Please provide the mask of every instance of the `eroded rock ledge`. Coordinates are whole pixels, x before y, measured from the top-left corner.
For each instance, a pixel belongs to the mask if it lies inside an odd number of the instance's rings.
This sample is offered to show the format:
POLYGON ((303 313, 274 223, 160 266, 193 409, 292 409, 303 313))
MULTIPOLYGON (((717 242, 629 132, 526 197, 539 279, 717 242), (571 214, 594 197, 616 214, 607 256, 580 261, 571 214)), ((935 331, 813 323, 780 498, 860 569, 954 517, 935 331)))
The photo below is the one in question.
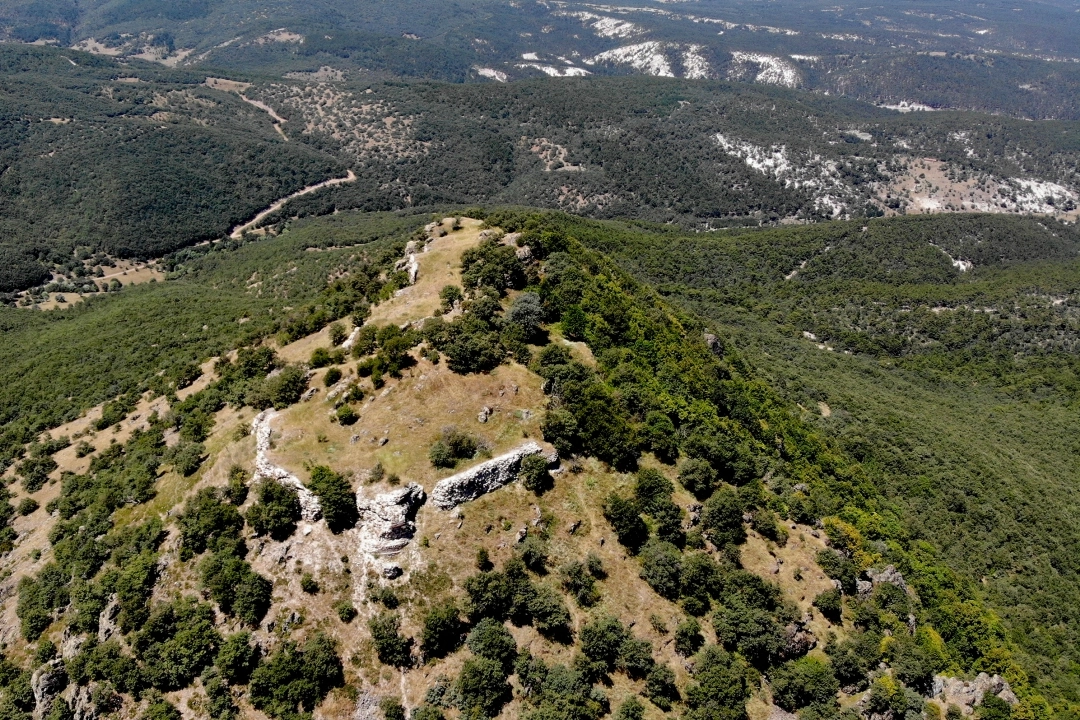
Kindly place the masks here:
MULTIPOLYGON (((538 443, 531 441, 514 450, 439 481, 431 492, 432 503, 441 510, 448 510, 486 494, 512 482, 516 479, 523 459, 529 455, 542 454, 544 450, 538 443)), ((558 460, 556 456, 546 458, 551 462, 558 460)))

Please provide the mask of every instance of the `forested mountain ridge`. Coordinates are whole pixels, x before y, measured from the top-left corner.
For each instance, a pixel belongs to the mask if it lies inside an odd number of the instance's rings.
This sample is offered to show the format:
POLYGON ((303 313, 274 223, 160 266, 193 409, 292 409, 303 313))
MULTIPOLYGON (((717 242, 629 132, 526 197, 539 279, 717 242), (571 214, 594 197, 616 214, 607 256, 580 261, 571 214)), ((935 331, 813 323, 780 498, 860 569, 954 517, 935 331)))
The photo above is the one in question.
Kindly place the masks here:
POLYGON ((697 0, 679 5, 643 0, 618 5, 577 1, 504 3, 493 0, 473 0, 452 4, 423 0, 400 3, 318 0, 300 5, 283 0, 197 1, 162 4, 145 0, 48 1, 6 0, 0 3, 0 37, 9 41, 54 43, 122 58, 141 58, 178 66, 224 67, 282 75, 327 70, 354 78, 385 74, 453 81, 502 81, 543 76, 626 74, 721 79, 795 87, 910 108, 977 110, 1033 119, 1080 119, 1076 98, 1079 22, 1069 3, 1027 2, 943 8, 936 2, 909 0, 901 8, 844 2, 756 3, 743 0, 697 0))
MULTIPOLYGON (((485 213, 490 229, 452 217, 437 223, 352 214, 295 223, 278 237, 185 250, 168 260, 175 279, 97 300, 55 316, 75 329, 137 298, 162 323, 211 321, 208 338, 181 333, 171 354, 192 364, 214 351, 226 359, 158 374, 152 361, 126 371, 126 394, 65 428, 79 437, 44 437, 27 427, 25 454, 12 468, 19 516, 5 532, 16 595, 3 605, 7 646, 1 703, 15 718, 42 711, 165 713, 293 716, 309 712, 400 718, 404 705, 420 717, 494 716, 754 718, 782 710, 816 717, 933 716, 970 709, 985 717, 1072 717, 1071 670, 1053 661, 1041 608, 1068 616, 1063 583, 1026 604, 1000 595, 1012 585, 1034 593, 1065 556, 1041 535, 1027 546, 1002 518, 1003 535, 984 536, 989 513, 1054 512, 1034 499, 1011 508, 1001 495, 1024 487, 1005 477, 998 492, 965 475, 963 493, 938 506, 934 493, 955 491, 930 464, 916 480, 905 463, 936 456, 977 468, 954 431, 912 449, 876 429, 837 393, 846 362, 884 387, 906 382, 910 404, 959 382, 881 363, 871 352, 832 353, 803 338, 782 286, 793 283, 811 298, 835 280, 890 283, 910 293, 980 284, 982 272, 1032 269, 1047 258, 1072 266, 1077 240, 1071 230, 1035 221, 987 217, 891 218, 786 229, 698 235, 519 210, 485 213), (462 484, 455 512, 435 511, 461 469, 490 467, 484 456, 528 446, 540 438, 560 450, 561 473, 522 462, 490 494, 462 484), (833 269, 813 263, 825 246, 855 258, 896 245, 905 267, 833 269), (692 287, 761 285, 757 299, 708 305, 692 287), (816 389, 790 360, 801 353, 838 358, 816 389), (716 268, 676 288, 664 274, 714 256, 716 268), (977 265, 961 274, 927 238, 958 254, 974 242, 977 265), (620 269, 620 264, 711 319, 696 319, 620 269), (995 564, 984 581, 970 548, 989 539, 995 564), (230 287, 233 305, 197 301, 201 293, 230 287), (919 258, 904 250, 920 232, 931 252, 919 258), (960 548, 946 542, 955 521, 967 522, 960 548), (996 675, 978 685, 951 678, 979 671, 996 675), (1006 571, 1026 557, 1025 576, 1006 571)), ((1033 427, 1033 414, 1000 414, 985 444, 1033 427)), ((113 339, 117 348, 147 342, 139 324, 113 339)), ((1068 520, 1054 515, 1025 521, 1073 533, 1068 520)), ((21 355, 48 341, 32 332, 23 334, 21 355)), ((998 291, 1025 292, 1022 271, 998 291)), ((1062 447, 1042 460, 1058 468, 1069 452, 1062 447)), ((950 417, 943 409, 922 423, 934 430, 950 417)), ((1066 286, 1045 275, 1044 290, 1061 295, 1066 286)), ((89 366, 121 378, 101 355, 89 366)), ((60 376, 72 362, 57 356, 50 372, 60 376)))
POLYGON ((4 91, 0 103, 0 225, 4 233, 0 245, 0 293, 44 283, 55 269, 77 279, 92 277, 93 265, 78 261, 75 254, 151 258, 199 241, 218 238, 277 199, 299 189, 345 172, 335 157, 302 144, 284 142, 265 112, 244 102, 234 94, 205 88, 203 76, 142 65, 134 75, 116 62, 85 53, 6 45, 0 51, 0 73, 4 91))

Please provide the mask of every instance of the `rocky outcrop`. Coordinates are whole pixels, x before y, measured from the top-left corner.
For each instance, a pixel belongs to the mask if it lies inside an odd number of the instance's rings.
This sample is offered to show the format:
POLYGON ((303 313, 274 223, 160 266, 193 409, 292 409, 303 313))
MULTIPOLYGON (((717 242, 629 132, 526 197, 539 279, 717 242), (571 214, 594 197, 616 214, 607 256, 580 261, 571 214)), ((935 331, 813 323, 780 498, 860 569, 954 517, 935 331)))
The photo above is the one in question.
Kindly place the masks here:
POLYGON ((85 636, 73 632, 70 626, 65 628, 62 634, 59 650, 62 660, 68 660, 76 656, 82 648, 86 640, 85 636))
MULTIPOLYGON (((431 494, 432 503, 440 509, 448 510, 495 490, 514 481, 517 477, 522 459, 530 455, 543 453, 541 446, 535 442, 530 441, 517 449, 437 482, 431 494)), ((547 458, 550 462, 557 460, 557 456, 547 458)))
POLYGON ((419 271, 419 264, 417 256, 418 244, 416 241, 409 241, 406 246, 405 251, 405 257, 397 262, 396 269, 401 270, 405 270, 408 274, 410 285, 415 284, 419 271))
POLYGON ((780 653, 784 659, 791 659, 801 657, 815 647, 817 643, 817 638, 810 630, 808 626, 809 618, 804 618, 801 621, 797 620, 787 625, 784 630, 784 645, 780 653))
POLYGON ((875 570, 871 569, 866 571, 867 580, 856 580, 856 586, 857 594, 861 596, 869 595, 876 586, 883 584, 890 584, 895 586, 906 592, 908 591, 908 587, 901 572, 892 565, 888 565, 883 570, 875 570))
POLYGON ((107 641, 114 635, 119 634, 119 629, 116 622, 119 612, 119 606, 117 597, 114 593, 110 597, 105 607, 99 615, 98 630, 98 641, 103 642, 107 641))
POLYGON ((48 716, 58 696, 67 687, 68 679, 63 660, 56 658, 34 671, 31 677, 31 687, 35 702, 33 716, 35 720, 40 720, 48 716))
POLYGON ((269 459, 270 441, 272 431, 271 422, 276 415, 271 409, 258 414, 252 421, 252 432, 256 441, 255 473, 252 481, 273 480, 296 490, 299 497, 303 519, 312 523, 321 516, 321 507, 317 496, 308 489, 297 477, 286 470, 273 464, 269 459))
POLYGON ((378 698, 372 695, 364 693, 358 698, 352 716, 352 720, 380 720, 383 716, 378 698))
POLYGON ((416 512, 426 499, 426 495, 422 487, 414 482, 405 487, 370 498, 357 497, 357 504, 361 525, 361 550, 375 556, 396 554, 402 551, 412 539, 416 531, 415 520, 416 512))
POLYGON ((991 676, 986 673, 981 673, 973 680, 967 681, 957 678, 938 675, 934 677, 933 696, 941 700, 945 705, 954 704, 960 707, 964 715, 971 715, 975 707, 981 704, 987 694, 993 695, 1014 706, 1018 703, 1018 699, 1006 681, 998 675, 991 676))
POLYGON ((866 572, 868 578, 874 586, 881 584, 893 584, 906 592, 908 588, 902 574, 892 565, 888 565, 883 570, 877 571, 871 569, 866 572))
POLYGON ((91 688, 85 685, 76 687, 72 699, 71 706, 74 720, 97 720, 98 716, 97 710, 92 700, 91 688))

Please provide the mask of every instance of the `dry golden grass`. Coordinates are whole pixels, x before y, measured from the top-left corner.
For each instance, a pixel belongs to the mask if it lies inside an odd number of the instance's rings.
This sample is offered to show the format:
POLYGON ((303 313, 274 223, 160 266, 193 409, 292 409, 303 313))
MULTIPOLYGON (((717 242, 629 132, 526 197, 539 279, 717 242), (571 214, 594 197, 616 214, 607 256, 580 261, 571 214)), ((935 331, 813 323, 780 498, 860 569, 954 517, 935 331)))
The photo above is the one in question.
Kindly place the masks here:
POLYGON ((478 244, 482 225, 481 221, 465 218, 460 219, 461 230, 450 231, 454 218, 447 218, 442 221, 442 227, 449 233, 443 237, 435 236, 422 251, 416 255, 419 267, 416 283, 399 291, 396 296, 374 308, 368 322, 377 325, 394 324, 401 325, 436 315, 440 307, 439 292, 446 285, 461 285, 461 255, 465 250, 478 244))

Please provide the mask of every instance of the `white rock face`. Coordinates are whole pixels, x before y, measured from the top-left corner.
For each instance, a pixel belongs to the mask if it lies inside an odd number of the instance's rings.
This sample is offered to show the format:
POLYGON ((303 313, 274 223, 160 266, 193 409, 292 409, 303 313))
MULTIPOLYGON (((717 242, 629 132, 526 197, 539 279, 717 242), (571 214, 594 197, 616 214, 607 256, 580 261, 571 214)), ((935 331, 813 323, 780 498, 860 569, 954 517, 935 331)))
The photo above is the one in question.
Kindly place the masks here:
POLYGON ((362 551, 374 556, 397 554, 405 548, 414 536, 416 529, 414 519, 417 511, 427 498, 422 486, 411 482, 405 487, 370 498, 357 495, 357 506, 361 521, 360 546, 362 551))
POLYGON ((792 88, 797 87, 800 83, 800 75, 795 66, 780 57, 759 53, 751 53, 738 51, 732 52, 733 66, 733 76, 740 77, 754 72, 754 81, 763 84, 769 84, 792 88))
POLYGON ((271 422, 277 413, 272 410, 267 410, 258 414, 252 421, 252 432, 256 441, 255 473, 252 482, 263 480, 274 480, 297 491, 301 507, 302 518, 308 522, 315 522, 321 515, 321 507, 318 497, 313 493, 294 475, 271 462, 268 456, 272 431, 271 422))
POLYGON ((601 53, 586 61, 587 64, 606 63, 621 65, 627 65, 644 74, 661 77, 675 77, 671 64, 666 55, 666 51, 679 48, 674 44, 655 41, 649 41, 643 43, 617 48, 601 53))
POLYGON ((1012 705, 1016 705, 1018 700, 1007 682, 998 675, 991 676, 986 673, 980 673, 973 681, 965 681, 958 678, 939 675, 935 676, 932 694, 947 704, 957 704, 965 715, 971 715, 974 708, 982 702, 986 694, 994 695, 1012 705))
POLYGON ((431 500, 436 507, 447 510, 486 494, 512 482, 516 479, 521 462, 526 456, 543 453, 541 446, 531 441, 514 450, 444 479, 438 482, 431 493, 431 500))

